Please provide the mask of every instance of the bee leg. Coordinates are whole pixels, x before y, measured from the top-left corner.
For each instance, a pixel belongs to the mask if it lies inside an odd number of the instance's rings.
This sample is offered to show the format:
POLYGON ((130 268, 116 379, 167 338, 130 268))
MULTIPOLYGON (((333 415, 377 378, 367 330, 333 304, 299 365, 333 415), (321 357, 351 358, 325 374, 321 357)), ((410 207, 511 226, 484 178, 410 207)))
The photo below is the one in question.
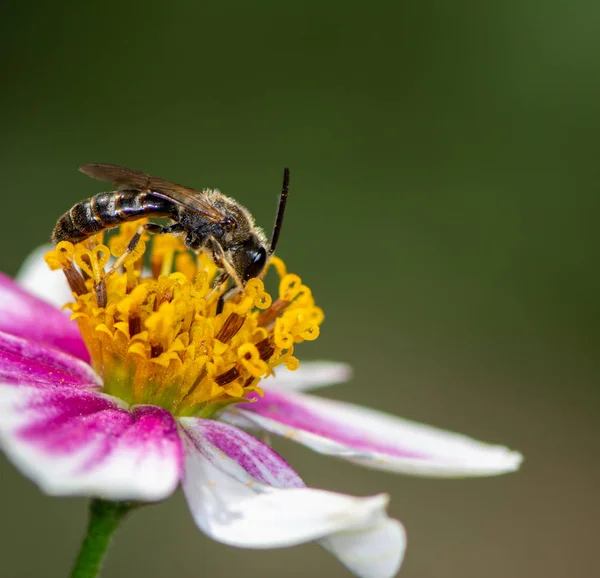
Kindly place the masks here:
POLYGON ((227 272, 222 272, 215 280, 213 284, 213 289, 219 289, 229 278, 229 276, 227 272))
MULTIPOLYGON (((158 231, 158 234, 167 234, 180 235, 185 232, 185 227, 180 223, 174 223, 167 227, 161 227, 162 231, 158 231)), ((159 227, 161 225, 156 225, 159 227)))
POLYGON ((166 227, 153 223, 147 223, 140 226, 129 242, 125 251, 113 264, 105 274, 103 280, 95 286, 99 302, 102 294, 102 300, 105 304, 106 297, 105 280, 121 268, 127 258, 136 248, 142 236, 145 231, 155 234, 169 234, 167 233, 178 234, 184 231, 183 227, 178 222, 166 227))
MULTIPOLYGON (((225 271, 218 276, 214 283, 212 288, 209 292, 205 297, 206 301, 210 301, 211 299, 227 281, 229 278, 229 274, 225 271)), ((217 305, 217 314, 221 312, 223 308, 223 296, 229 291, 225 291, 219 298, 217 305)))
POLYGON ((240 288, 236 285, 234 285, 224 292, 219 298, 217 303, 216 314, 221 313, 224 307, 225 302, 233 297, 240 292, 240 288))
POLYGON ((209 245, 212 249, 214 262, 220 267, 223 268, 229 277, 231 277, 234 282, 238 287, 243 288, 243 283, 234 267, 223 248, 213 237, 209 237, 209 245))
POLYGON ((213 258, 216 264, 225 271, 218 277, 213 288, 206 297, 207 301, 217 292, 227 279, 231 278, 234 282, 234 286, 230 289, 224 292, 219 298, 217 305, 217 313, 221 312, 223 308, 226 299, 232 296, 231 290, 239 290, 243 288, 243 284, 230 260, 220 244, 212 237, 209 240, 208 247, 212 248, 213 258))

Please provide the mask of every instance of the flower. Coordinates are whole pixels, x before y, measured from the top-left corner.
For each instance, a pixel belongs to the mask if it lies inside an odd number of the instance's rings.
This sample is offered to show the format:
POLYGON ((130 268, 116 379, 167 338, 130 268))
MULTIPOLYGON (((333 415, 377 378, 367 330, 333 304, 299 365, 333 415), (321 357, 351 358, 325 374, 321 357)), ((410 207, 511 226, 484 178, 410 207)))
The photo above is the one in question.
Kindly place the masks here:
MULTIPOLYGON (((75 246, 63 242, 45 256, 52 268, 64 270, 76 301, 69 305, 74 323, 63 311, 33 295, 7 276, 0 275, 0 442, 11 461, 50 495, 84 495, 112 500, 158 501, 166 498, 181 484, 195 522, 211 538, 230 545, 251 548, 276 548, 317 540, 358 576, 384 578, 394 575, 402 562, 406 536, 400 523, 386 516, 386 494, 361 498, 307 487, 295 471, 272 449, 248 432, 268 432, 281 435, 320 452, 376 469, 432 476, 494 475, 517 470, 522 459, 518 453, 343 402, 309 396, 303 391, 349 378, 347 365, 331 363, 297 363, 293 344, 316 338, 323 315, 314 303, 310 290, 275 257, 271 262, 280 277, 278 297, 274 302, 259 279, 250 281, 241 295, 226 302, 218 313, 219 292, 210 287, 217 269, 207 257, 194 261, 173 236, 154 238, 148 275, 140 269, 144 244, 125 262, 124 271, 107 276, 105 269, 111 254, 120 255, 129 231, 126 226, 106 247, 96 240, 75 246)), ((43 268, 38 255, 23 269, 23 283, 48 300, 59 299, 60 283, 43 268)))

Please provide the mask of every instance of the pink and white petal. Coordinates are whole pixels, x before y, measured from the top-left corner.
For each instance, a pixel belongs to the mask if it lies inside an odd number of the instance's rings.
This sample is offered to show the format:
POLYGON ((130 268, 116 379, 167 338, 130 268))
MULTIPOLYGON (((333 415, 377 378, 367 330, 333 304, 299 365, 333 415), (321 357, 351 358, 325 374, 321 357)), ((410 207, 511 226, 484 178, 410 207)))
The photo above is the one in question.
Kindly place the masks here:
POLYGON ((29 385, 36 384, 41 387, 69 387, 73 386, 97 389, 102 385, 101 379, 87 363, 59 349, 9 334, 0 331, 0 381, 29 385))
POLYGON ((292 392, 276 392, 267 390, 263 398, 257 398, 255 402, 241 405, 229 411, 239 423, 248 421, 265 430, 282 436, 307 446, 320 453, 336 456, 370 468, 427 476, 444 477, 479 476, 495 475, 515 471, 523 460, 521 455, 502 446, 489 445, 461 435, 406 420, 381 412, 351 404, 292 392))
POLYGON ((12 279, 0 272, 0 331, 52 346, 67 352, 85 361, 89 361, 89 356, 82 339, 77 324, 69 319, 62 311, 32 295, 23 289, 12 279))
MULTIPOLYGON (((73 301, 73 296, 62 270, 51 270, 45 262, 44 258, 45 254, 53 248, 51 244, 45 244, 34 250, 25 260, 15 278, 18 283, 30 293, 58 308, 62 307, 67 303, 73 301)), ((64 311, 64 315, 69 315, 70 311, 64 311)))
MULTIPOLYGON (((197 418, 181 418, 180 422, 185 454, 185 472, 182 486, 192 514, 198 526, 213 539, 233 546, 259 549, 292 546, 309 541, 329 539, 325 546, 348 561, 349 555, 345 548, 349 542, 341 533, 376 528, 386 516, 385 511, 388 501, 387 495, 359 498, 322 490, 306 488, 298 476, 274 451, 248 434, 226 424, 197 418)), ((401 553, 404 544, 398 544, 401 553)))
MULTIPOLYGON (((273 370, 275 375, 261 381, 261 387, 268 390, 301 391, 306 391, 330 385, 342 383, 350 380, 352 376, 352 370, 349 365, 337 362, 316 361, 312 362, 302 362, 297 370, 291 371, 283 366, 279 366, 273 370)), ((262 428, 250 420, 241 412, 229 411, 222 415, 223 420, 232 425, 257 433, 262 428)))
POLYGON ((235 427, 218 421, 195 418, 179 418, 179 422, 183 429, 185 439, 189 439, 189 447, 194 454, 194 448, 198 448, 212 458, 218 456, 222 458, 221 468, 233 467, 233 476, 242 476, 244 482, 253 482, 257 481, 265 485, 280 488, 305 488, 304 482, 282 457, 268 446, 251 435, 235 427))
POLYGON ((274 371, 275 375, 266 379, 261 382, 261 386, 270 389, 301 391, 316 389, 325 386, 342 383, 350 380, 352 376, 352 371, 350 366, 346 364, 337 362, 317 361, 312 362, 302 362, 297 370, 291 371, 283 366, 276 367, 274 371))
POLYGON ((390 578, 396 575, 402 563, 406 547, 406 533, 400 522, 383 515, 371 525, 340 532, 320 541, 321 545, 336 556, 348 569, 361 578, 390 578))
POLYGON ((0 383, 0 442, 6 454, 16 466, 45 492, 52 495, 83 495, 115 500, 157 501, 167 497, 173 492, 179 482, 182 470, 182 449, 175 422, 166 410, 150 406, 139 406, 128 412, 119 400, 93 391, 71 388, 40 389, 37 385, 27 386, 22 384, 17 387, 0 383))

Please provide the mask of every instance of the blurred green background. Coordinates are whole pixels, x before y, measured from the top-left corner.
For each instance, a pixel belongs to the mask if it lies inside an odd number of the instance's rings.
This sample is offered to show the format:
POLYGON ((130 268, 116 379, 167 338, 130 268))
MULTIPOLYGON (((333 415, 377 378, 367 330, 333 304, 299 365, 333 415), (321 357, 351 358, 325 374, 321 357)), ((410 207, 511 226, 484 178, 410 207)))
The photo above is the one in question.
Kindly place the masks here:
MULTIPOLYGON (((347 2, 244 3, 147 2, 4 2, 1 8, 0 170, 2 177, 1 267, 13 275, 30 249, 47 240, 56 218, 77 201, 104 189, 76 171, 81 162, 114 162, 196 187, 215 186, 249 206, 260 224, 270 230, 284 166, 292 167, 292 190, 279 254, 309 283, 328 316, 319 341, 303 346, 300 357, 346 360, 356 368, 352 383, 323 392, 521 450, 527 459, 521 472, 493 479, 424 480, 364 470, 319 456, 287 442, 276 445, 310 485, 363 495, 386 491, 392 495, 391 514, 404 522, 410 541, 401 577, 474 578, 597 576, 600 570, 597 552, 600 513, 598 448, 600 279, 599 262, 600 6, 580 0, 347 2)), ((348 576, 334 559, 314 545, 275 551, 239 551, 211 542, 196 530, 180 495, 134 515, 122 529, 105 568, 105 577, 348 576)), ((66 577, 86 522, 85 500, 46 498, 5 460, 0 462, 0 576, 9 578, 66 577)))

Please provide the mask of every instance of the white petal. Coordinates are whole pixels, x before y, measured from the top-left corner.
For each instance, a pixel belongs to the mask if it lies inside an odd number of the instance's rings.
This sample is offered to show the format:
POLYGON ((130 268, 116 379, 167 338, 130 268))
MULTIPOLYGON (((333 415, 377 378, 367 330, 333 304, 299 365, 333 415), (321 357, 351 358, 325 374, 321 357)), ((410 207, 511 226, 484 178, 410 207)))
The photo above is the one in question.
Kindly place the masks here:
POLYGON ((53 495, 81 495, 116 500, 156 501, 169 496, 177 486, 182 472, 182 448, 174 420, 166 410, 149 406, 139 406, 129 411, 124 408, 124 404, 115 398, 82 388, 49 386, 44 389, 39 382, 31 386, 14 382, 0 384, 0 445, 14 464, 46 493, 53 495))
MULTIPOLYGON (((59 308, 69 302, 73 301, 73 296, 65 277, 62 271, 52 271, 44 261, 44 255, 53 248, 51 244, 47 244, 39 247, 32 252, 26 259, 22 265, 16 277, 16 281, 34 295, 45 301, 54 305, 59 308)), ((70 311, 65 311, 65 315, 70 315, 70 311)))
POLYGON ((282 366, 277 367, 274 371, 275 376, 267 378, 261 382, 261 386, 270 389, 301 391, 311 390, 325 386, 342 383, 350 380, 352 376, 352 371, 350 366, 344 363, 321 361, 316 361, 312 362, 301 362, 297 370, 291 371, 282 366))
POLYGON ((504 447, 485 444, 462 435, 441 430, 352 404, 291 392, 278 392, 267 390, 263 398, 257 398, 255 402, 241 405, 229 412, 238 423, 251 422, 255 426, 305 445, 320 453, 337 456, 358 464, 372 468, 426 476, 450 477, 495 475, 517 470, 522 460, 522 455, 504 447))
POLYGON ((401 565, 406 547, 406 534, 402 525, 396 520, 381 515, 381 519, 372 525, 340 532, 325 539, 320 542, 323 547, 332 553, 351 571, 362 578, 390 578, 396 575, 401 565))
MULTIPOLYGON (((185 472, 182 486, 195 521, 204 532, 216 540, 233 546, 258 549, 290 546, 313 540, 326 540, 324 545, 342 559, 350 568, 363 570, 364 546, 359 539, 362 534, 370 545, 374 537, 379 536, 388 541, 383 548, 374 552, 375 559, 383 560, 380 566, 388 571, 392 566, 396 567, 404 549, 403 535, 397 532, 398 525, 388 526, 385 511, 389 496, 383 495, 361 498, 325 491, 296 486, 298 478, 287 471, 280 458, 269 448, 251 436, 226 424, 193 418, 184 418, 179 420, 182 426, 185 456, 185 472), (356 559, 349 553, 353 543, 358 549, 356 559), (396 554, 389 554, 394 545, 398 548, 396 554)), ((390 574, 382 573, 372 575, 384 578, 390 574)))

